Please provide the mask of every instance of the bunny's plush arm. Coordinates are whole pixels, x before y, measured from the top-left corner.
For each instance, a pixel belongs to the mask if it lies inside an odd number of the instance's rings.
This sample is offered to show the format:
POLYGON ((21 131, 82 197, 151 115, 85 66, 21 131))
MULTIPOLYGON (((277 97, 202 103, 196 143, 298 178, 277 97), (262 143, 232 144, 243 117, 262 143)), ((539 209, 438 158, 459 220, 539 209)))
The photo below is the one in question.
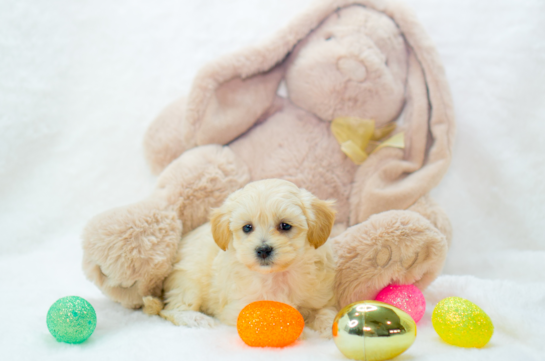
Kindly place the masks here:
POLYGON ((118 207, 97 215, 87 223, 83 233, 83 268, 86 276, 98 286, 106 295, 128 308, 140 308, 143 304, 143 297, 150 296, 157 297, 161 295, 164 278, 170 273, 182 235, 206 222, 211 208, 219 206, 229 194, 245 185, 249 180, 248 169, 229 148, 218 145, 208 145, 193 148, 185 152, 168 166, 162 173, 152 194, 140 201, 126 206, 118 207))

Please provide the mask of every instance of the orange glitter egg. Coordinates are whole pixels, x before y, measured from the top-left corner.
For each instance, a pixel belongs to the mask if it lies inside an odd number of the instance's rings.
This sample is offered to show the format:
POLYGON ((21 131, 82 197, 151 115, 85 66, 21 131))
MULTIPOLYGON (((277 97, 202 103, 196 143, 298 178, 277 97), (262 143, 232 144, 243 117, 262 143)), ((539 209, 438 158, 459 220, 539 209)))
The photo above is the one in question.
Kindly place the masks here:
POLYGON ((248 305, 240 312, 237 322, 237 328, 240 338, 248 345, 254 347, 284 347, 294 342, 302 333, 304 326, 304 320, 301 314, 294 308, 284 303, 272 301, 257 301, 248 305))

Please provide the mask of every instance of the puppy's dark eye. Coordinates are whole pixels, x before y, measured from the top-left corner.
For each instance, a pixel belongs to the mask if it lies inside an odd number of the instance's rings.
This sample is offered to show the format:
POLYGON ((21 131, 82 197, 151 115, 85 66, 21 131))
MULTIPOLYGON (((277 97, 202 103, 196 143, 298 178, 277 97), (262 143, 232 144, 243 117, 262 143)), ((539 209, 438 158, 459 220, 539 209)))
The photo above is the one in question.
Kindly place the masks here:
POLYGON ((248 233, 252 231, 253 227, 251 224, 248 224, 242 227, 243 232, 248 233))
POLYGON ((280 230, 288 231, 289 230, 293 227, 292 226, 286 223, 281 223, 280 226, 280 230))

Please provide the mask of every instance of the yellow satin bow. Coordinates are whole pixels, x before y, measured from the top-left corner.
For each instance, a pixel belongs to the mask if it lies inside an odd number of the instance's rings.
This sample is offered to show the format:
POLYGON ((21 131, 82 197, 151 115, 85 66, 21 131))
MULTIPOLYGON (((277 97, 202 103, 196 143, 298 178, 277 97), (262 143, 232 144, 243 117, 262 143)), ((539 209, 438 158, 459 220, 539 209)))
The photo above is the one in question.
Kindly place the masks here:
POLYGON ((392 123, 381 128, 375 129, 375 120, 363 119, 352 117, 340 117, 334 119, 331 125, 331 129, 335 137, 341 146, 341 150, 356 164, 361 164, 367 159, 369 155, 384 147, 393 147, 402 149, 405 147, 404 140, 404 132, 401 132, 382 142, 378 142, 392 133, 396 129, 396 124, 392 123))

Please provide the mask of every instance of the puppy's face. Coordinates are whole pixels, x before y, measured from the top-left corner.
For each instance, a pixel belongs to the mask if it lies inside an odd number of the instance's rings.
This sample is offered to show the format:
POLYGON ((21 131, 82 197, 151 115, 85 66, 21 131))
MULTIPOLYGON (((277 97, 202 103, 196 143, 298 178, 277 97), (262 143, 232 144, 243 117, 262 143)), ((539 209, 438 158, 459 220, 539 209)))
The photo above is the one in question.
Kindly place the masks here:
POLYGON ((214 211, 211 220, 213 235, 218 246, 224 250, 230 247, 234 249, 238 260, 252 270, 263 273, 277 272, 287 269, 304 251, 307 246, 319 247, 327 240, 334 222, 334 213, 330 206, 332 203, 319 200, 306 190, 300 189, 291 182, 276 179, 254 182, 229 196, 222 206, 214 211))

